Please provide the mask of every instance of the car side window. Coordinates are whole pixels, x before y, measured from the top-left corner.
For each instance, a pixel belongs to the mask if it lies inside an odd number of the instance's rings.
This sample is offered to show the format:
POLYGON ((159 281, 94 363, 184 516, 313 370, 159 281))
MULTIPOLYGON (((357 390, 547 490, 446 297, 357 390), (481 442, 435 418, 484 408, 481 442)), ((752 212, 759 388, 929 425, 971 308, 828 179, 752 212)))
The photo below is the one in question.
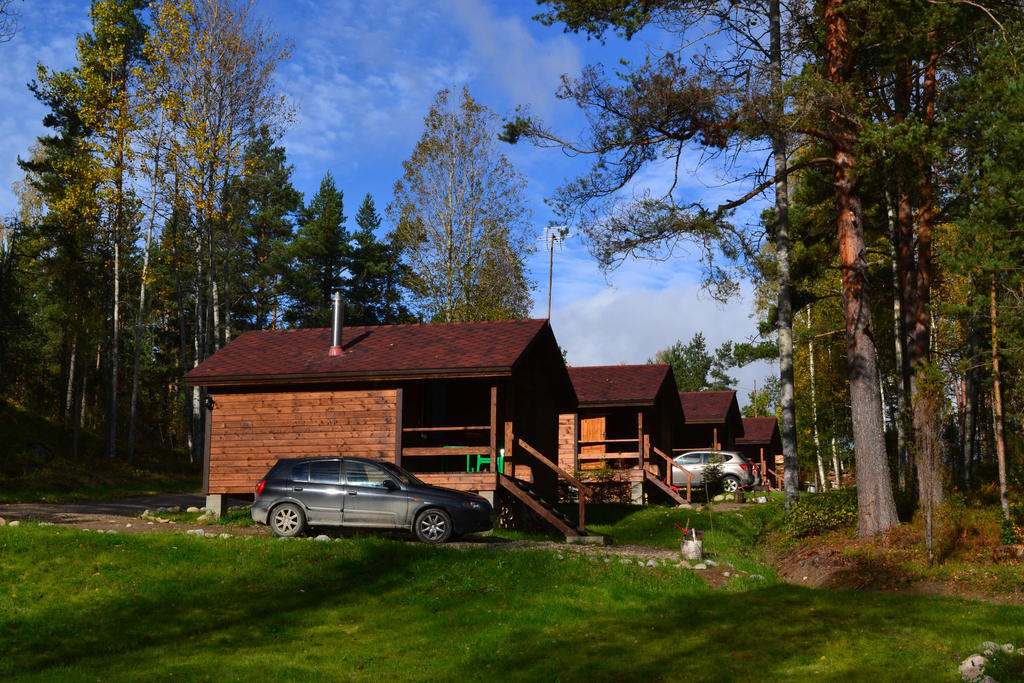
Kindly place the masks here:
POLYGON ((688 455, 684 455, 682 459, 682 464, 686 465, 687 464, 693 465, 701 463, 701 454, 690 454, 688 455))
POLYGON ((297 482, 309 482, 309 477, 310 467, 309 463, 303 463, 294 467, 291 472, 291 480, 297 482))
POLYGON ((347 484, 356 486, 384 488, 384 480, 389 478, 383 469, 373 464, 354 461, 345 462, 345 473, 347 484))
POLYGON ((336 460, 328 460, 326 461, 316 461, 309 463, 309 481, 315 483, 336 484, 340 483, 340 462, 336 460))

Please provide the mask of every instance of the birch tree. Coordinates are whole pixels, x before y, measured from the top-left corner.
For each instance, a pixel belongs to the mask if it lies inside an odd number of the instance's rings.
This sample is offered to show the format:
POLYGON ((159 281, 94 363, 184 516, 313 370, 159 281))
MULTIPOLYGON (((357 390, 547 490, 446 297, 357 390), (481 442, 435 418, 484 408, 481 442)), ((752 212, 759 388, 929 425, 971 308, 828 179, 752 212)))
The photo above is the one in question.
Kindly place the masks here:
POLYGON ((528 211, 523 195, 525 180, 496 148, 495 116, 472 98, 466 87, 457 103, 449 90, 439 91, 425 119, 425 130, 408 161, 403 162, 404 173, 394 186, 394 198, 386 211, 395 226, 393 237, 410 267, 409 288, 427 317, 444 322, 514 318, 527 316, 531 302, 529 282, 525 273, 524 258, 532 250, 528 211))

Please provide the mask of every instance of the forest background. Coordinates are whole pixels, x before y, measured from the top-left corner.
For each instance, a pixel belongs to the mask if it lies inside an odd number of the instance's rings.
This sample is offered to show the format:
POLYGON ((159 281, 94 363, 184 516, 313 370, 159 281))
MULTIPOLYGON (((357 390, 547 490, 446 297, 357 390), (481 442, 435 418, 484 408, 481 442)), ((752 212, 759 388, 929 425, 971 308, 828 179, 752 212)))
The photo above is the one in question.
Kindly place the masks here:
MULTIPOLYGON (((587 114, 585 127, 562 133, 536 104, 510 120, 503 136, 598 159, 552 193, 549 223, 576 227, 601 265, 611 270, 635 255, 661 260, 666 273, 687 259, 668 257, 686 244, 710 293, 725 300, 749 281, 764 343, 793 337, 791 382, 783 349, 780 395, 765 402, 782 416, 785 435, 822 486, 845 469, 857 470, 862 534, 896 523, 893 491, 912 494, 928 512, 952 489, 998 483, 1007 518, 1024 408, 1017 377, 1021 369, 1021 211, 1024 99, 1018 58, 1021 7, 1016 2, 865 3, 830 0, 816 3, 614 3, 548 2, 539 19, 600 40, 661 31, 664 38, 642 45, 650 60, 569 73, 557 93, 587 114), (675 162, 693 155, 717 160, 736 182, 723 194, 649 182, 648 172, 670 168, 669 179, 691 179, 675 162), (692 34, 713 37, 687 53, 692 34), (775 209, 761 210, 774 189, 775 209)), ((130 457, 137 434, 198 452, 201 394, 181 390, 180 374, 245 329, 320 322, 328 286, 312 287, 321 220, 345 211, 329 173, 307 204, 291 186, 282 138, 296 112, 275 81, 293 49, 245 5, 206 0, 194 4, 119 2, 94 3, 91 28, 79 36, 76 67, 58 72, 42 66, 32 91, 46 107, 50 135, 22 154, 17 213, 4 222, 1 372, 11 398, 61 419, 104 429, 109 457, 130 457), (309 265, 307 282, 293 281, 309 265)), ((338 272, 321 281, 345 287, 354 321, 373 323, 440 317, 415 294, 418 271, 405 259, 413 242, 399 230, 385 234, 371 195, 359 204, 338 272)), ((518 255, 530 252, 530 226, 517 215, 512 233, 518 255)), ((409 220, 400 181, 389 214, 396 228, 409 220)), ((530 312, 521 287, 513 304, 489 315, 519 316, 530 312)), ((423 161, 414 153, 404 167, 405 188, 423 161)), ((725 364, 733 368, 751 358, 733 354, 725 364)), ((474 106, 467 89, 460 112, 474 106)))

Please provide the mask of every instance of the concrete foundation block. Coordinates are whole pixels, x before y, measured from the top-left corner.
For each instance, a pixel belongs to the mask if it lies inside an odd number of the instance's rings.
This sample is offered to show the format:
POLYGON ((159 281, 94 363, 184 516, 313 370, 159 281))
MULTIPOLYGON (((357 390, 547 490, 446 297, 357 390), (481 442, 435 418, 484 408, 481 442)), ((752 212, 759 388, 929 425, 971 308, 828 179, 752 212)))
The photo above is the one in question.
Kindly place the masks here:
POLYGON ((214 518, 219 519, 223 517, 227 511, 227 497, 221 494, 208 494, 206 497, 206 504, 205 506, 210 512, 214 518))

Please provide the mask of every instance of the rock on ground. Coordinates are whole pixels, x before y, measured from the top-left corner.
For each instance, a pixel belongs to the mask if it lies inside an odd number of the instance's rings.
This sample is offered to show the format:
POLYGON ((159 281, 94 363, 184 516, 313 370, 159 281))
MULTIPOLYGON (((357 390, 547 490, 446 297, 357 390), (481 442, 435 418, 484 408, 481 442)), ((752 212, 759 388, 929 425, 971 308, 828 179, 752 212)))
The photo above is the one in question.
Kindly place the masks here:
POLYGON ((975 654, 966 658, 960 665, 958 670, 964 680, 970 681, 974 681, 980 678, 984 673, 984 668, 988 661, 987 658, 979 654, 975 654))

